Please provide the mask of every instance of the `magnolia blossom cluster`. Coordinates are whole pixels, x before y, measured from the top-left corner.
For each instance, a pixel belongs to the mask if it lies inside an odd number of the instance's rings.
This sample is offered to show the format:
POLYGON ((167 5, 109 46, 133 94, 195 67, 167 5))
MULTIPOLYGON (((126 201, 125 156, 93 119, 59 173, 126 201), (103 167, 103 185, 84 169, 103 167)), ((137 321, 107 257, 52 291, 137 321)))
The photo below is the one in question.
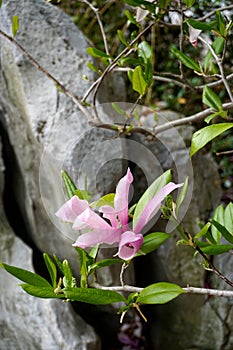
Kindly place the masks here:
POLYGON ((115 255, 124 260, 130 260, 139 250, 143 242, 142 230, 147 224, 158 212, 165 197, 175 189, 183 185, 181 184, 175 184, 171 182, 162 188, 146 205, 136 223, 133 222, 132 229, 129 225, 128 219, 129 217, 128 199, 130 186, 133 180, 132 172, 128 169, 126 174, 119 182, 116 188, 116 193, 114 199, 114 207, 109 205, 105 205, 99 208, 99 214, 95 212, 88 202, 75 195, 62 206, 55 214, 64 221, 72 223, 74 230, 88 229, 88 232, 79 236, 73 246, 83 248, 91 247, 96 245, 105 243, 110 245, 117 244, 118 250, 115 255))

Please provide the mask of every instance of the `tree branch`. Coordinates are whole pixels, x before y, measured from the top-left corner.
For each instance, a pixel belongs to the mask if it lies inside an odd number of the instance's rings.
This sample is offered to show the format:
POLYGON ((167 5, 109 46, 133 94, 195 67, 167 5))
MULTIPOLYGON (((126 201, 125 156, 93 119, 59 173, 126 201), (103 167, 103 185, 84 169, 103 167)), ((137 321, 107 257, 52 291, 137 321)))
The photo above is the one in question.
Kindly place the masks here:
MULTIPOLYGON (((166 130, 171 129, 169 128, 187 124, 191 124, 195 122, 200 121, 207 117, 208 116, 213 112, 212 108, 209 108, 197 113, 191 116, 179 119, 169 122, 157 127, 154 129, 154 133, 155 135, 166 130)), ((223 109, 225 110, 229 110, 233 108, 233 104, 232 102, 230 103, 226 103, 222 105, 223 109)))
POLYGON ((22 47, 13 37, 7 34, 0 29, 0 35, 1 35, 11 42, 25 55, 34 66, 51 80, 52 80, 59 89, 67 96, 72 99, 72 100, 79 109, 84 113, 87 118, 89 122, 94 120, 97 121, 97 118, 93 115, 90 114, 90 113, 83 105, 75 95, 62 84, 51 74, 44 68, 29 54, 27 50, 22 47))
POLYGON ((95 87, 93 97, 93 104, 95 107, 96 103, 96 100, 98 89, 106 75, 114 69, 117 64, 118 60, 129 51, 132 50, 133 45, 139 40, 141 36, 151 28, 154 24, 154 22, 151 22, 148 26, 139 33, 134 40, 132 40, 128 47, 125 48, 112 62, 104 71, 101 76, 98 80, 98 82, 95 87))
MULTIPOLYGON (((233 291, 219 290, 215 289, 201 288, 188 286, 184 288, 182 288, 186 293, 190 294, 194 294, 210 296, 225 297, 233 298, 233 291)), ((101 285, 97 283, 94 283, 90 286, 97 289, 113 291, 122 292, 129 292, 131 293, 136 292, 140 293, 144 288, 137 287, 128 285, 119 286, 107 287, 101 285)))
MULTIPOLYGON (((96 123, 94 122, 90 124, 94 126, 94 127, 107 129, 109 130, 113 130, 119 133, 119 135, 124 133, 129 135, 133 133, 138 133, 143 134, 146 136, 150 136, 153 138, 155 138, 157 134, 170 129, 173 127, 181 126, 182 125, 191 124, 195 122, 203 120, 205 118, 210 115, 214 111, 210 108, 209 108, 202 111, 189 117, 186 117, 165 123, 162 125, 155 127, 153 130, 151 129, 146 128, 138 126, 133 127, 132 125, 124 125, 106 124, 96 123)), ((224 110, 229 110, 233 108, 233 103, 226 103, 222 105, 222 106, 224 110)))
MULTIPOLYGON (((220 85, 223 82, 222 79, 219 79, 219 80, 208 83, 203 85, 195 86, 194 88, 197 90, 202 90, 205 86, 212 87, 220 85)), ((230 74, 225 77, 227 81, 228 80, 231 80, 233 77, 233 73, 230 74)))
POLYGON ((101 20, 99 12, 99 9, 94 7, 89 1, 85 0, 79 0, 79 2, 87 4, 95 14, 96 17, 100 28, 100 30, 103 40, 106 54, 110 55, 109 51, 106 37, 102 21, 101 20))
POLYGON ((200 36, 199 35, 199 40, 201 41, 208 47, 212 54, 215 59, 216 62, 219 68, 222 80, 223 83, 227 91, 230 98, 231 102, 233 102, 233 97, 230 86, 229 85, 226 79, 224 71, 222 64, 222 60, 215 52, 211 45, 205 40, 200 36))
POLYGON ((215 15, 216 11, 221 11, 219 12, 223 11, 233 9, 233 5, 228 5, 230 6, 225 6, 218 8, 217 8, 214 10, 210 12, 209 12, 204 16, 197 19, 199 21, 203 21, 208 18, 214 15, 215 15))

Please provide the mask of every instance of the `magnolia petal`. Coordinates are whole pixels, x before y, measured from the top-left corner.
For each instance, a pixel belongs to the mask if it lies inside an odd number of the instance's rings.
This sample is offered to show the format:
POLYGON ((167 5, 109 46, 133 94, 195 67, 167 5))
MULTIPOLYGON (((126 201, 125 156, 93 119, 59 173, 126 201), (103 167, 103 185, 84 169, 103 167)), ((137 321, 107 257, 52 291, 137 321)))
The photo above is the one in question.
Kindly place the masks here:
POLYGON ((189 36, 189 40, 192 45, 196 48, 197 47, 197 43, 198 37, 202 31, 202 30, 197 29, 193 28, 188 22, 189 36))
MULTIPOLYGON (((141 9, 139 6, 136 13, 136 20, 137 22, 141 22, 149 13, 149 11, 147 10, 141 9)), ((148 0, 148 2, 152 2, 155 0, 148 0)))
POLYGON ((132 259, 133 257, 137 252, 140 248, 143 242, 143 236, 140 234, 135 234, 135 233, 131 231, 127 231, 123 233, 122 233, 119 244, 119 248, 117 253, 116 253, 121 259, 126 260, 132 259))
POLYGON ((135 233, 139 233, 141 232, 143 228, 156 214, 159 210, 162 204, 162 202, 166 197, 170 193, 177 188, 181 187, 184 184, 177 184, 170 182, 161 189, 147 204, 142 212, 134 230, 135 233))
POLYGON ((148 13, 149 15, 149 11, 148 10, 144 10, 140 8, 138 8, 136 14, 136 21, 139 22, 143 21, 143 20, 147 15, 148 13))
POLYGON ((97 214, 89 207, 81 213, 75 220, 73 225, 73 229, 79 230, 88 227, 94 229, 107 229, 111 226, 108 223, 97 214))
POLYGON ((117 215, 116 211, 113 207, 106 205, 101 207, 100 207, 99 211, 103 213, 103 217, 109 220, 111 224, 112 227, 117 228, 119 225, 119 223, 117 219, 117 215))
POLYGON ((83 200, 79 199, 79 197, 75 195, 62 206, 55 214, 58 217, 65 221, 73 223, 78 215, 79 215, 85 210, 89 207, 88 202, 85 200, 83 200))
POLYGON ((116 188, 116 194, 114 200, 114 206, 116 213, 117 213, 120 220, 122 226, 127 225, 128 221, 128 199, 130 186, 133 181, 133 176, 129 168, 128 167, 127 173, 119 182, 116 188))
POLYGON ((119 243, 119 242, 121 235, 121 229, 114 229, 110 228, 108 229, 96 229, 91 232, 87 233, 84 234, 79 236, 73 246, 79 247, 84 249, 87 247, 91 247, 96 245, 97 244, 104 244, 102 243, 108 244, 119 243))

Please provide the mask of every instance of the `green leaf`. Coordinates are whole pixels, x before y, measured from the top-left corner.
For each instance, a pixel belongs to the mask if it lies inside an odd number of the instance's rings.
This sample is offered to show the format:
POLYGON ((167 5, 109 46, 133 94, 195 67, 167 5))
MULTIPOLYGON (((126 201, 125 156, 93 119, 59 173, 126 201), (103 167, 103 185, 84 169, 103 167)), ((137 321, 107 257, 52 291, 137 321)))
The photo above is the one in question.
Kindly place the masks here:
POLYGON ((25 292, 35 297, 42 298, 58 298, 60 299, 65 297, 64 294, 56 294, 51 286, 50 287, 50 288, 45 287, 41 287, 35 286, 28 284, 22 284, 20 285, 25 292))
POLYGON ((119 38, 121 42, 124 46, 128 47, 129 45, 125 37, 124 36, 123 32, 121 30, 117 30, 117 33, 119 38))
POLYGON ((144 77, 143 71, 141 67, 142 66, 138 66, 134 69, 132 77, 132 84, 133 90, 137 92, 142 96, 144 95, 146 91, 148 86, 146 81, 144 77))
POLYGON ((153 182, 144 193, 139 200, 135 209, 133 219, 133 227, 134 229, 136 225, 142 212, 147 204, 155 195, 158 191, 164 187, 167 183, 171 181, 171 170, 168 170, 164 173, 153 182))
POLYGON ((0 0, 0 9, 2 5, 2 0, 0 0))
POLYGON ((127 73, 127 75, 131 83, 132 83, 133 77, 133 70, 128 70, 127 73))
POLYGON ((45 279, 37 274, 31 272, 20 268, 5 264, 6 263, 0 263, 0 267, 4 268, 6 271, 20 280, 31 285, 38 287, 42 287, 51 288, 51 286, 49 282, 45 279))
POLYGON ((221 117, 225 119, 227 118, 227 111, 222 110, 224 111, 214 113, 205 118, 205 122, 208 123, 210 123, 211 120, 216 117, 221 117))
MULTIPOLYGON (((222 37, 217 37, 214 41, 211 46, 217 55, 221 54, 223 51, 225 43, 225 39, 222 37)), ((210 63, 213 59, 213 56, 210 50, 208 50, 208 52, 205 58, 204 63, 204 70, 205 72, 209 72, 210 70, 210 63)))
POLYGON ((139 293, 138 292, 135 292, 131 293, 128 297, 127 301, 127 305, 132 305, 132 303, 134 303, 138 297, 139 295, 139 293))
POLYGON ((119 114, 122 115, 126 115, 126 111, 119 106, 120 105, 114 102, 112 104, 113 109, 119 114))
POLYGON ((226 34, 226 23, 224 18, 220 11, 216 11, 217 23, 219 31, 222 36, 225 36, 226 34))
POLYGON ((80 199, 84 199, 88 201, 89 201, 91 197, 91 193, 86 190, 84 190, 76 189, 74 193, 74 194, 80 198, 80 199))
POLYGON ((193 134, 190 152, 191 157, 192 156, 209 142, 227 130, 233 127, 233 123, 222 123, 218 124, 214 124, 203 128, 197 131, 193 134))
POLYGON ((54 289, 57 287, 57 271, 56 267, 54 263, 48 254, 44 253, 43 256, 46 266, 50 275, 51 281, 52 281, 52 285, 54 289))
POLYGON ((198 63, 196 62, 191 58, 185 54, 174 47, 172 47, 171 50, 172 53, 187 67, 195 71, 200 72, 201 72, 201 69, 198 63))
POLYGON ((225 42, 226 40, 222 37, 217 37, 214 41, 212 45, 213 48, 216 54, 218 55, 222 53, 224 48, 225 42))
POLYGON ((170 236, 169 234, 162 232, 153 232, 155 233, 151 233, 145 236, 144 239, 143 243, 139 251, 137 252, 136 256, 139 256, 147 254, 155 250, 161 246, 170 236))
POLYGON ((75 247, 75 249, 78 253, 80 269, 81 278, 80 279, 80 284, 82 288, 86 288, 88 284, 87 283, 88 274, 89 274, 88 270, 88 266, 94 263, 94 259, 91 257, 89 255, 84 249, 77 247, 75 247))
POLYGON ((111 304, 117 302, 122 302, 122 301, 126 302, 126 299, 120 294, 114 291, 110 291, 91 288, 70 288, 68 289, 64 289, 63 291, 66 297, 72 301, 78 301, 88 303, 90 304, 101 305, 111 304))
POLYGON ((99 50, 95 48, 90 47, 86 49, 86 52, 93 57, 98 58, 112 58, 112 57, 104 52, 99 50))
POLYGON ((62 264, 63 266, 63 270, 64 274, 63 281, 64 286, 68 288, 72 286, 73 276, 71 268, 69 262, 65 259, 62 264))
POLYGON ((196 29, 204 31, 211 31, 213 29, 216 22, 217 21, 215 21, 208 23, 202 22, 197 20, 191 19, 187 19, 185 22, 189 23, 189 25, 196 29))
POLYGON ((64 271, 62 263, 56 255, 54 253, 53 257, 58 267, 63 275, 64 275, 64 271))
POLYGON ((110 205, 108 206, 114 207, 114 203, 115 193, 110 193, 106 195, 105 195, 99 199, 99 200, 92 203, 91 202, 91 207, 98 208, 105 205, 110 205))
POLYGON ((89 273, 94 270, 108 266, 110 266, 114 264, 121 263, 122 263, 122 260, 117 258, 113 258, 115 259, 105 259, 94 263, 88 266, 88 271, 89 273))
POLYGON ((120 66, 125 66, 134 65, 134 66, 138 65, 143 64, 143 61, 140 59, 132 57, 122 57, 118 62, 120 66))
POLYGON ((222 105, 222 103, 220 99, 215 93, 212 89, 207 86, 205 86, 203 90, 203 92, 202 99, 203 103, 210 107, 216 111, 221 111, 223 110, 222 105))
POLYGON ((231 202, 230 202, 225 209, 224 214, 224 224, 227 230, 233 235, 233 203, 231 202))
POLYGON ((229 243, 233 244, 233 236, 223 225, 218 222, 214 220, 211 220, 212 225, 214 225, 221 234, 229 243))
POLYGON ((96 259, 99 249, 99 244, 98 244, 92 248, 89 253, 90 259, 91 257, 94 261, 96 259))
POLYGON ((178 214, 180 207, 184 200, 186 196, 188 188, 188 176, 185 180, 181 190, 177 199, 176 208, 176 214, 178 217, 178 214))
MULTIPOLYGON (((223 224, 224 224, 224 210, 222 205, 219 205, 215 210, 213 216, 212 215, 212 220, 219 222, 223 224)), ((213 226, 212 224, 211 228, 211 232, 213 237, 218 244, 220 244, 221 234, 221 233, 214 224, 213 226)))
POLYGON ((194 4, 196 0, 184 0, 185 4, 186 4, 187 8, 189 8, 194 4))
POLYGON ((145 64, 149 61, 151 61, 153 56, 153 51, 151 46, 145 41, 142 41, 138 46, 138 57, 141 57, 143 60, 145 64))
POLYGON ((202 228, 194 237, 194 239, 197 239, 202 237, 206 235, 207 232, 211 225, 211 223, 209 222, 205 224, 202 228))
POLYGON ((233 245, 221 244, 222 245, 219 244, 215 245, 209 245, 205 247, 202 247, 201 249, 205 254, 210 255, 219 255, 227 252, 233 249, 233 245))
POLYGON ((16 35, 19 28, 19 21, 18 16, 12 16, 12 34, 14 38, 15 36, 16 35))
POLYGON ((160 282, 151 285, 143 289, 141 293, 139 295, 137 299, 137 303, 148 304, 163 304, 168 302, 182 294, 186 292, 179 286, 172 283, 160 282))
POLYGON ((125 14, 125 15, 130 22, 135 25, 139 27, 139 23, 137 22, 135 18, 128 9, 127 11, 126 9, 125 14))
POLYGON ((72 179, 70 177, 68 173, 64 170, 62 170, 61 173, 62 177, 65 187, 67 194, 69 198, 73 197, 75 194, 75 190, 76 192, 77 188, 74 183, 72 179))
POLYGON ((97 69, 91 62, 88 62, 87 65, 88 68, 92 71, 96 73, 99 73, 98 67, 97 69))

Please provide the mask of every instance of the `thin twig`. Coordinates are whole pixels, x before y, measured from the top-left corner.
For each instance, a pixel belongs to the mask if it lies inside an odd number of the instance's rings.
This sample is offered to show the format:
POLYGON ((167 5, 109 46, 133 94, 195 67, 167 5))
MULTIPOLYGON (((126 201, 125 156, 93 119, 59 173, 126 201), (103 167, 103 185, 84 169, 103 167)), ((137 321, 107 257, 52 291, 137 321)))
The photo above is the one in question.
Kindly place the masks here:
MULTIPOLYGON (((182 288, 186 293, 191 294, 205 295, 209 296, 226 297, 233 298, 233 291, 223 290, 211 289, 188 286, 183 288, 182 288)), ((97 289, 113 291, 134 293, 135 292, 140 293, 144 288, 137 287, 128 285, 119 286, 107 287, 101 285, 97 283, 94 283, 90 286, 97 289)))
POLYGON ((59 89, 67 96, 72 99, 72 100, 85 115, 87 117, 88 121, 93 121, 94 118, 90 113, 82 104, 77 97, 75 97, 73 93, 69 90, 62 84, 51 74, 44 68, 29 54, 27 50, 22 47, 13 37, 0 30, 0 35, 1 35, 11 42, 25 55, 34 66, 51 80, 52 80, 59 89))
POLYGON ((120 282, 123 287, 125 285, 124 278, 124 274, 129 265, 129 264, 124 262, 122 265, 120 275, 120 282))
MULTIPOLYGON (((219 80, 208 83, 203 85, 195 86, 194 88, 197 90, 203 90, 203 89, 205 86, 212 87, 220 85, 223 82, 222 79, 219 79, 219 80)), ((230 74, 225 77, 227 81, 228 80, 231 80, 233 77, 233 73, 230 74)))
POLYGON ((225 155, 229 155, 233 154, 233 150, 228 150, 230 151, 217 152, 216 155, 219 156, 225 155))
POLYGON ((193 242, 195 245, 195 249, 203 258, 208 264, 210 268, 212 271, 213 272, 226 283, 232 287, 233 287, 233 282, 231 281, 224 275, 219 271, 208 257, 201 249, 200 247, 196 245, 194 241, 193 242))
POLYGON ((208 18, 214 15, 215 15, 216 12, 219 11, 221 12, 222 11, 233 9, 233 5, 228 5, 230 6, 225 6, 218 8, 216 8, 216 9, 212 11, 207 13, 206 15, 197 19, 199 21, 203 21, 208 18))
POLYGON ((112 62, 104 71, 98 81, 98 82, 95 87, 93 97, 93 104, 95 107, 96 101, 97 93, 100 86, 102 82, 108 73, 114 69, 117 64, 118 60, 130 50, 133 46, 140 38, 146 32, 154 25, 154 22, 152 22, 144 29, 143 29, 129 45, 129 46, 124 49, 112 62))
MULTIPOLYGON (((182 6, 180 2, 181 1, 178 1, 178 5, 180 10, 181 16, 180 28, 179 43, 179 48, 180 52, 183 52, 183 47, 184 35, 183 24, 184 18, 184 14, 182 6)), ((181 61, 179 61, 180 74, 180 78, 183 79, 184 79, 184 76, 183 65, 181 61)))
POLYGON ((106 54, 109 55, 110 55, 108 47, 108 45, 104 29, 103 24, 100 17, 99 10, 99 9, 94 7, 89 1, 85 0, 80 0, 78 1, 87 4, 95 14, 96 17, 99 25, 100 30, 103 40, 106 54))
POLYGON ((209 49, 211 52, 219 68, 222 80, 223 83, 227 91, 230 98, 231 102, 233 102, 233 95, 231 91, 231 89, 229 85, 227 80, 226 79, 224 71, 222 64, 222 60, 215 52, 212 46, 204 39, 200 36, 199 35, 199 40, 203 42, 209 49))
MULTIPOLYGON (((160 81, 174 84, 175 85, 179 86, 185 89, 185 88, 189 87, 190 89, 190 86, 183 83, 174 79, 169 78, 156 75, 153 75, 153 80, 158 81, 160 81)), ((114 71, 118 71, 123 72, 133 71, 133 68, 127 67, 118 67, 114 68, 114 71)))
MULTIPOLYGON (((208 116, 213 112, 212 108, 209 108, 197 113, 191 116, 183 118, 168 122, 160 126, 157 126, 154 130, 155 135, 166 130, 171 129, 169 128, 187 124, 191 124, 195 122, 200 121, 207 117, 208 116)), ((224 111, 225 110, 229 110, 233 108, 233 103, 226 103, 222 105, 224 111)))
MULTIPOLYGON (((120 129, 121 130, 126 133, 124 134, 129 134, 136 133, 143 134, 146 136, 150 136, 154 138, 160 133, 170 129, 173 127, 189 124, 202 120, 208 116, 213 112, 212 108, 209 108, 205 110, 193 115, 189 117, 186 117, 165 123, 165 124, 155 127, 153 130, 142 127, 136 126, 137 127, 132 127, 132 125, 128 125, 128 129, 126 125, 121 125, 97 123, 93 122, 91 125, 98 128, 102 128, 110 130, 113 130, 119 133, 120 129)), ((224 110, 228 110, 233 108, 233 103, 226 103, 222 105, 223 109, 224 110)))

